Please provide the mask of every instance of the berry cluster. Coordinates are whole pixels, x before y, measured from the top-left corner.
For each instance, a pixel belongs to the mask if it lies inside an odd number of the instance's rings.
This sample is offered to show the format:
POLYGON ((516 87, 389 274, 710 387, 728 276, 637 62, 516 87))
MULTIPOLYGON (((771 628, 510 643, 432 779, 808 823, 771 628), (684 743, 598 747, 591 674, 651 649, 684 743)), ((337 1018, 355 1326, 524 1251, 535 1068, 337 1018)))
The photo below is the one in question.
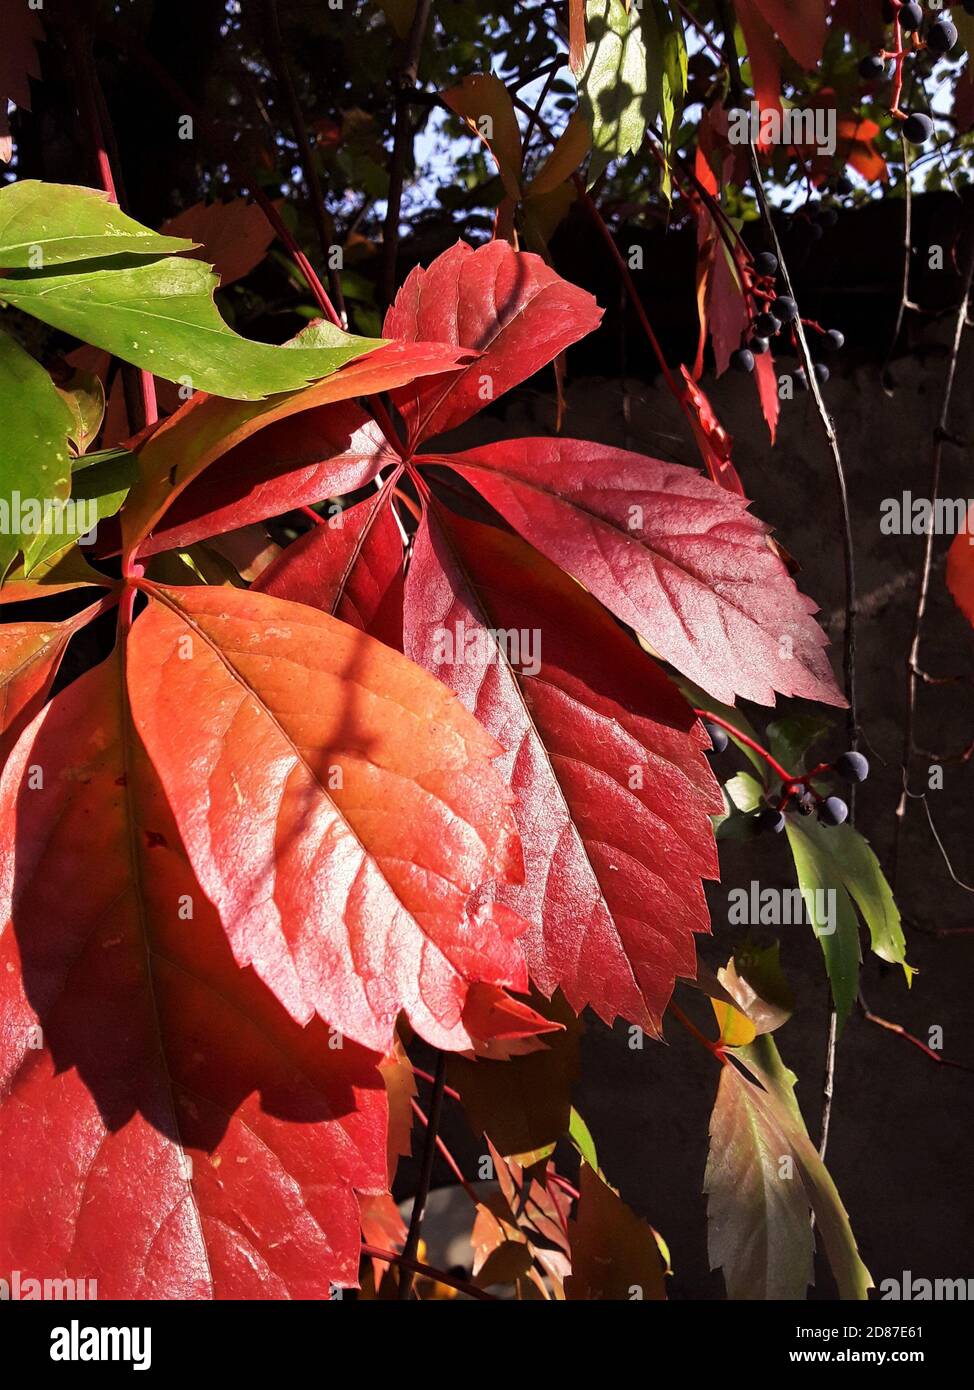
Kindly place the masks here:
MULTIPOLYGON (((891 114, 902 122, 902 133, 912 145, 923 145, 932 137, 934 127, 931 117, 925 112, 900 110, 899 100, 902 89, 902 70, 906 56, 926 52, 936 59, 947 55, 958 41, 958 30, 948 16, 941 15, 928 22, 925 36, 920 38, 924 22, 923 7, 915 0, 884 0, 884 14, 887 21, 894 24, 895 41, 898 46, 891 51, 884 50, 864 57, 859 66, 860 77, 868 81, 881 80, 889 74, 889 62, 893 63, 894 93, 891 114)), ((964 0, 964 9, 969 14, 974 14, 974 0, 964 0)))
MULTIPOLYGON (((831 773, 850 783, 863 783, 869 775, 869 763, 865 756, 857 751, 846 751, 830 764, 822 763, 796 777, 789 777, 754 815, 755 829, 760 832, 780 833, 785 827, 785 812, 791 808, 804 817, 816 813, 821 825, 833 827, 845 822, 850 812, 846 801, 835 795, 823 797, 812 786, 813 781, 831 773)), ((728 734, 724 727, 706 721, 704 725, 716 753, 722 753, 728 746, 728 734)), ((775 768, 782 771, 771 756, 756 745, 750 744, 775 768)))
MULTIPOLYGON (((798 307, 792 296, 777 293, 774 284, 778 269, 778 260, 772 252, 760 252, 754 259, 748 272, 747 289, 752 312, 748 342, 731 354, 730 365, 741 373, 752 373, 756 357, 768 353, 772 340, 786 330, 790 335, 793 350, 798 346, 794 327, 798 319, 798 307)), ((825 354, 837 351, 844 345, 843 334, 836 329, 824 330, 818 325, 802 320, 805 325, 819 333, 819 347, 825 354)), ((829 370, 824 362, 816 362, 813 367, 819 384, 824 385, 829 380, 829 370)), ((804 384, 804 371, 800 368, 797 375, 800 384, 804 384)))

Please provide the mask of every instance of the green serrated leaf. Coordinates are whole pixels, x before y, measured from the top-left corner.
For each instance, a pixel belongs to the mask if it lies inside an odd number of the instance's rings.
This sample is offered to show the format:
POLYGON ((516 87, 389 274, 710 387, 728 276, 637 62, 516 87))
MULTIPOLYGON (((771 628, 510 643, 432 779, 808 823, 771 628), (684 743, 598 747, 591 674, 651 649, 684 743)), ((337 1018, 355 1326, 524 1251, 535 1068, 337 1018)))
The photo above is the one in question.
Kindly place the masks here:
POLYGON ((123 254, 162 256, 192 249, 197 243, 186 239, 160 235, 124 214, 102 191, 83 187, 26 180, 0 187, 0 268, 29 268, 36 271, 50 266, 123 254))
POLYGON ((803 770, 808 760, 809 751, 819 742, 827 736, 833 727, 834 721, 822 714, 801 714, 786 717, 769 725, 767 730, 769 751, 791 774, 798 775, 803 770))
POLYGON ((279 347, 241 339, 221 318, 212 295, 218 279, 202 261, 183 258, 115 257, 86 263, 83 269, 68 273, 16 271, 0 280, 0 300, 154 374, 228 399, 253 400, 300 388, 381 345, 381 340, 357 337, 325 324, 316 330, 316 347, 279 347))
POLYGON ((70 455, 67 441, 73 426, 73 415, 46 371, 10 335, 0 329, 0 417, 4 421, 0 441, 0 582, 7 573, 18 553, 38 535, 44 503, 55 503, 68 497, 70 485, 70 455))
MULTIPOLYGON (((861 1260, 847 1214, 833 1180, 808 1135, 795 1094, 796 1076, 783 1062, 772 1038, 764 1034, 746 1047, 733 1052, 763 1088, 752 1087, 752 1104, 775 1124, 786 1141, 797 1165, 808 1203, 815 1217, 817 1231, 837 1284, 840 1298, 853 1301, 865 1300, 873 1283, 868 1270, 861 1260)), ((751 1086, 746 1078, 740 1077, 742 1085, 751 1086)))
POLYGON ((913 968, 905 961, 905 942, 900 916, 891 888, 869 843, 855 828, 847 823, 827 828, 813 819, 798 821, 789 816, 789 832, 802 837, 824 873, 854 902, 869 930, 871 949, 882 959, 903 968, 908 985, 912 983, 913 968))
POLYGON ((628 8, 619 0, 586 0, 586 33, 589 39, 583 68, 578 78, 580 106, 592 130, 593 150, 588 176, 590 187, 611 161, 638 150, 643 142, 647 123, 655 120, 659 110, 660 83, 651 90, 649 64, 639 7, 634 5, 628 8))
POLYGON ((786 832, 794 860, 798 882, 809 918, 823 951, 840 1031, 857 997, 860 954, 858 919, 853 904, 828 850, 814 831, 823 829, 811 819, 787 815, 786 832))
POLYGON ((99 523, 115 515, 121 507, 130 488, 138 476, 138 460, 134 454, 123 448, 114 448, 83 456, 73 462, 71 484, 71 502, 77 505, 77 514, 84 520, 69 533, 41 535, 29 548, 25 558, 25 574, 31 578, 40 566, 47 567, 54 558, 77 542, 76 530, 93 540, 99 523))

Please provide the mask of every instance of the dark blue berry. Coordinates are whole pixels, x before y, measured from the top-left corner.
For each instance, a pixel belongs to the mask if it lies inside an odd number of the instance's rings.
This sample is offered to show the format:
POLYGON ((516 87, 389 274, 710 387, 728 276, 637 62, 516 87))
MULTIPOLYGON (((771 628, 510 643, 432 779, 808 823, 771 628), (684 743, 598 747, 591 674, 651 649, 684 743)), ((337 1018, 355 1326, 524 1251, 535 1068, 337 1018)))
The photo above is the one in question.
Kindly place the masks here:
POLYGON ((772 309, 775 316, 784 324, 791 322, 797 317, 797 306, 795 300, 789 296, 780 296, 773 302, 772 309))
POLYGON ((869 81, 881 79, 885 75, 886 69, 886 63, 876 55, 869 55, 861 60, 858 71, 860 76, 865 80, 869 81))
POLYGON ((924 113, 915 113, 908 116, 902 127, 903 134, 908 141, 915 145, 921 145, 927 142, 932 136, 934 127, 931 118, 924 113))
POLYGON ((833 329, 829 329, 822 337, 820 343, 822 350, 830 353, 839 351, 844 345, 844 336, 839 330, 833 329))
POLYGON ((853 782, 864 782, 869 775, 869 762, 864 755, 856 751, 849 751, 844 753, 834 762, 833 766, 837 774, 845 780, 853 782))
POLYGON ((720 726, 709 722, 705 722, 704 727, 710 739, 713 746, 713 751, 719 754, 725 752, 729 741, 727 732, 720 726))
POLYGON ((731 354, 730 360, 730 364, 733 369, 743 374, 750 374, 754 368, 754 357, 751 351, 747 348, 740 348, 731 354))
POLYGON ((910 0, 910 3, 901 6, 899 13, 900 26, 904 33, 914 32, 921 28, 924 16, 921 5, 915 0, 910 0))
POLYGON ((781 327, 781 321, 775 315, 765 311, 756 316, 753 326, 758 336, 769 338, 777 335, 781 327))
POLYGON ((814 363, 814 370, 816 378, 820 386, 826 385, 830 377, 830 372, 828 366, 820 362, 814 363))
POLYGON ((769 351, 770 343, 768 338, 759 336, 754 336, 749 340, 748 347, 755 356, 763 355, 769 351))
POLYGON ((755 273, 762 278, 774 277, 777 273, 778 265, 777 257, 772 252, 761 252, 755 257, 754 264, 755 273))
POLYGON ((958 31, 950 19, 946 17, 940 17, 933 22, 928 31, 926 39, 929 50, 934 54, 940 56, 947 54, 956 44, 958 37, 958 31))
POLYGON ((758 831, 764 831, 774 833, 779 833, 785 828, 785 816, 774 807, 766 806, 757 813, 756 822, 758 831))
POLYGON ((838 797, 833 796, 826 799, 819 809, 819 821, 826 826, 837 826, 845 822, 848 816, 848 807, 845 801, 838 797))

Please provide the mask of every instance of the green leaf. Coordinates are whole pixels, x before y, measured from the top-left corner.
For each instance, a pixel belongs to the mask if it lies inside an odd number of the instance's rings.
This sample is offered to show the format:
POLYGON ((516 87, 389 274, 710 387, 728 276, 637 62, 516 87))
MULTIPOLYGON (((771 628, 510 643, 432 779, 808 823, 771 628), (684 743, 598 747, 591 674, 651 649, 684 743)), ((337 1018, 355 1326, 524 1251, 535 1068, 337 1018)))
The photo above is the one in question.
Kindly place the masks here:
POLYGON ((860 1257, 847 1214, 833 1180, 808 1135, 794 1091, 797 1078, 784 1064, 771 1037, 766 1034, 747 1047, 738 1049, 734 1054, 761 1084, 762 1090, 751 1088, 756 1094, 754 1103, 772 1117, 789 1143, 800 1173, 808 1202, 814 1214, 818 1233, 842 1299, 860 1301, 867 1299, 873 1280, 860 1257))
POLYGON ((908 987, 912 983, 913 968, 905 961, 905 942, 900 916, 891 888, 869 843, 855 828, 847 823, 834 827, 824 827, 811 818, 795 822, 789 817, 788 831, 803 838, 826 876, 856 905, 869 930, 871 950, 886 962, 903 967, 908 987))
POLYGON ((593 150, 588 179, 590 187, 611 161, 640 149, 647 124, 655 119, 659 109, 659 83, 654 94, 648 87, 649 61, 643 35, 640 8, 634 4, 627 9, 621 0, 586 0, 586 32, 589 39, 583 68, 578 79, 580 106, 592 130, 593 150))
POLYGON ((780 719, 768 726, 769 751, 793 775, 801 774, 807 761, 810 749, 827 736, 833 726, 833 720, 820 714, 801 714, 780 719))
POLYGON ((829 834, 836 826, 827 830, 810 818, 786 815, 786 831, 795 865, 798 882, 809 918, 823 951, 840 1030, 849 1014, 857 995, 860 954, 858 920, 853 904, 827 846, 822 844, 822 834, 829 834))
POLYGON ((768 1097, 729 1064, 722 1068, 710 1124, 710 1148, 703 1187, 708 1199, 708 1251, 711 1269, 722 1268, 729 1300, 761 1300, 804 1299, 813 1277, 813 1242, 808 1201, 782 1107, 780 1116, 768 1097))
POLYGON ((725 806, 724 812, 712 818, 717 839, 721 841, 729 839, 744 840, 752 838, 756 832, 753 814, 762 803, 764 791, 762 784, 747 772, 741 772, 726 781, 722 788, 725 806))
POLYGON ((77 368, 66 384, 57 388, 72 414, 73 422, 69 438, 77 454, 83 454, 98 435, 103 423, 106 402, 104 388, 100 379, 93 373, 77 368))
POLYGON ((70 465, 68 438, 74 424, 72 413, 44 369, 7 333, 0 329, 0 417, 4 422, 0 441, 0 583, 27 540, 28 545, 39 526, 23 508, 23 503, 40 513, 44 503, 66 499, 69 493, 70 465))
POLYGON ((248 341, 235 334, 221 318, 212 295, 218 279, 203 262, 186 258, 146 259, 135 257, 117 257, 87 263, 84 269, 71 273, 16 271, 0 281, 0 299, 53 326, 155 374, 205 392, 236 400, 255 400, 301 387, 380 345, 381 340, 356 337, 324 324, 316 332, 317 347, 282 347, 248 341))
POLYGON ((70 500, 79 507, 75 514, 81 518, 80 524, 69 531, 39 536, 29 548, 25 561, 25 574, 31 576, 37 569, 74 544, 79 535, 90 535, 93 542, 96 525, 118 512, 138 474, 138 460, 134 454, 122 447, 82 456, 73 462, 70 500))
POLYGON ((39 270, 52 265, 100 258, 119 254, 164 255, 192 249, 197 243, 185 239, 160 235, 125 215, 103 192, 89 188, 27 180, 0 187, 0 267, 39 270))
POLYGON ((643 7, 644 36, 649 56, 648 86, 651 93, 659 91, 658 108, 666 167, 663 174, 662 191, 669 202, 671 195, 671 182, 669 164, 674 138, 680 123, 688 80, 688 58, 679 11, 664 0, 652 0, 651 4, 643 7))
POLYGON ((570 1113, 569 1128, 568 1132, 570 1140, 581 1158, 597 1173, 601 1174, 598 1162, 595 1142, 590 1130, 580 1113, 572 1106, 570 1113))

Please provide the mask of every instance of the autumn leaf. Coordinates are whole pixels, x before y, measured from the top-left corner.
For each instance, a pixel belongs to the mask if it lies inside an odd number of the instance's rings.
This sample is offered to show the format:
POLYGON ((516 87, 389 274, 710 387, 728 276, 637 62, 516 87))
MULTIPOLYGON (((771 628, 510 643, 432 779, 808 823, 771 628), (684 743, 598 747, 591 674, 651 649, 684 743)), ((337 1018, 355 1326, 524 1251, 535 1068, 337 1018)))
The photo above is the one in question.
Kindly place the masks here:
POLYGON ((24 733, 0 784, 0 922, 0 1022, 5 1040, 0 1088, 0 1147, 4 1155, 4 1202, 0 1208, 0 1249, 24 1277, 96 1279, 100 1299, 327 1298, 330 1283, 357 1283, 359 1214, 356 1192, 379 1192, 386 1186, 386 1098, 375 1055, 331 1035, 324 1023, 295 1024, 254 974, 235 964, 216 915, 193 877, 168 806, 129 719, 121 661, 117 653, 59 694, 24 733))
POLYGON ((193 482, 201 480, 196 494, 166 518, 168 533, 156 546, 142 547, 143 553, 184 545, 291 508, 350 491, 370 480, 384 464, 399 458, 361 407, 351 405, 352 398, 391 389, 420 375, 435 373, 438 380, 470 355, 453 347, 421 342, 388 345, 306 389, 254 404, 195 395, 154 433, 140 450, 141 481, 125 509, 124 526, 128 546, 138 545, 193 482), (226 456, 226 467, 202 480, 201 475, 226 456))
POLYGON ((224 288, 243 278, 262 261, 275 235, 274 231, 265 214, 257 204, 238 198, 228 202, 198 203, 164 222, 160 230, 164 235, 186 238, 198 245, 198 249, 188 254, 211 263, 220 280, 220 287, 224 288))
POLYGON ((583 1162, 579 1179, 580 1191, 577 1213, 569 1225, 572 1270, 564 1286, 568 1301, 657 1301, 665 1299, 664 1264, 653 1230, 636 1215, 598 1173, 583 1162))
POLYGON ((515 537, 450 515, 438 507, 428 510, 414 543, 404 607, 406 652, 445 681, 506 750, 497 765, 512 791, 525 854, 524 882, 497 889, 499 899, 532 924, 522 942, 533 978, 547 996, 560 987, 577 1012, 590 1003, 608 1023, 619 1014, 656 1035, 677 975, 694 975, 693 932, 709 930, 701 878, 717 874, 709 815, 720 809, 719 796, 703 755, 705 736, 676 689, 585 592, 515 537), (529 649, 513 650, 502 638, 510 632, 534 636, 529 649))
POLYGON ((648 639, 663 658, 719 700, 732 703, 736 694, 766 705, 774 702, 774 690, 836 705, 844 704, 825 654, 826 638, 812 618, 816 606, 799 593, 780 558, 768 544, 768 529, 746 510, 747 503, 689 469, 613 448, 570 440, 545 438, 502 442, 454 455, 447 461, 534 546, 586 586, 609 609, 648 639))
POLYGON ((135 723, 161 778, 199 882, 219 913, 238 964, 252 966, 294 1018, 303 1024, 317 1012, 348 1037, 382 1051, 388 1050, 399 1011, 434 1045, 454 1049, 473 1045, 461 1019, 470 984, 479 981, 525 990, 527 974, 511 920, 499 922, 473 899, 485 879, 518 877, 522 865, 508 799, 490 762, 499 748, 445 688, 399 654, 322 612, 263 594, 231 589, 147 587, 150 608, 136 622, 130 643, 129 682, 135 723))
POLYGON ((597 326, 602 314, 591 295, 562 279, 535 254, 515 252, 505 241, 493 241, 475 250, 459 241, 426 269, 416 268, 405 281, 385 319, 383 332, 388 338, 407 342, 430 341, 476 350, 481 356, 449 377, 429 379, 391 393, 406 426, 411 445, 454 428, 551 361, 555 356, 597 326))

